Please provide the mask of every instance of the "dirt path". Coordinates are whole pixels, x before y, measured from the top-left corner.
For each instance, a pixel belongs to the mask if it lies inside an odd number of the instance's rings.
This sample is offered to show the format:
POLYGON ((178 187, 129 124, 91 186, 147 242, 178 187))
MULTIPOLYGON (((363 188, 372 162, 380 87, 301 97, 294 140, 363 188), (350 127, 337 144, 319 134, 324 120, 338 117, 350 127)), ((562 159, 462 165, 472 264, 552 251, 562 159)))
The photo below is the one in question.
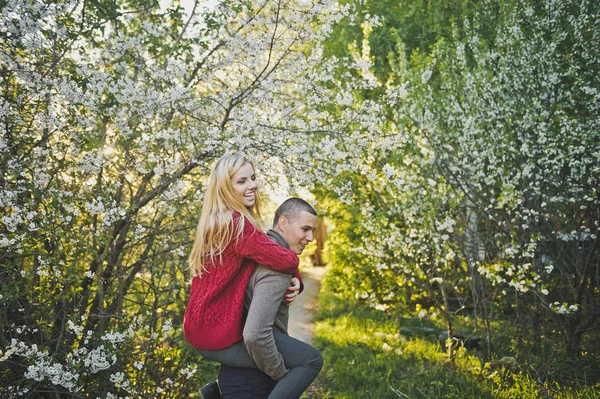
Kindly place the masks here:
POLYGON ((314 316, 316 308, 316 301, 319 291, 321 278, 325 271, 325 267, 312 267, 310 268, 302 269, 301 273, 304 285, 304 291, 298 297, 294 303, 290 308, 289 327, 289 335, 309 344, 313 335, 314 321, 314 316))

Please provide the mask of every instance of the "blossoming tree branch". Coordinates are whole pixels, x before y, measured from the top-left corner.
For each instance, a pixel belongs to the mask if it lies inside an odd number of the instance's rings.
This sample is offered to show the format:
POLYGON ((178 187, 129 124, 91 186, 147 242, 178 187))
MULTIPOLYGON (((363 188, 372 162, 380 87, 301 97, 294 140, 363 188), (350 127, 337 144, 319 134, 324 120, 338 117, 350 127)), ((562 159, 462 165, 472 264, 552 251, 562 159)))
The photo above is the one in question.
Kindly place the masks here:
POLYGON ((192 2, 185 8, 177 2, 8 0, 0 5, 0 271, 1 282, 0 393, 8 397, 43 394, 103 397, 180 397, 196 390, 198 356, 183 344, 181 326, 190 278, 186 263, 211 162, 228 149, 244 150, 256 158, 262 180, 275 185, 284 174, 294 186, 309 188, 334 228, 327 251, 338 296, 355 299, 382 311, 416 310, 420 316, 442 321, 450 337, 457 328, 455 315, 468 308, 488 343, 488 357, 492 356, 498 310, 514 309, 516 315, 535 320, 531 328, 523 321, 523 335, 538 343, 546 321, 564 334, 564 351, 574 358, 581 353, 582 339, 596 326, 600 315, 599 283, 600 175, 599 55, 599 14, 592 0, 549 1, 546 9, 535 2, 478 3, 471 18, 438 27, 442 38, 422 37, 408 30, 386 1, 275 0, 192 2))

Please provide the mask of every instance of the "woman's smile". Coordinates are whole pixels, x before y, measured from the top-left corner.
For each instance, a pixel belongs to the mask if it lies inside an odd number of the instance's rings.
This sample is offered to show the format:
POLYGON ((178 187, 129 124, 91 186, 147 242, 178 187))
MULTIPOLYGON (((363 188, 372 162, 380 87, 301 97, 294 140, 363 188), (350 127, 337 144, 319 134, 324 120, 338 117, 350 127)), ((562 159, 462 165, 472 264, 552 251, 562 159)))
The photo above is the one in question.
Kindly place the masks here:
POLYGON ((243 166, 238 171, 231 179, 232 185, 235 192, 243 205, 249 208, 255 204, 256 200, 256 191, 258 187, 254 170, 251 164, 248 163, 243 166))

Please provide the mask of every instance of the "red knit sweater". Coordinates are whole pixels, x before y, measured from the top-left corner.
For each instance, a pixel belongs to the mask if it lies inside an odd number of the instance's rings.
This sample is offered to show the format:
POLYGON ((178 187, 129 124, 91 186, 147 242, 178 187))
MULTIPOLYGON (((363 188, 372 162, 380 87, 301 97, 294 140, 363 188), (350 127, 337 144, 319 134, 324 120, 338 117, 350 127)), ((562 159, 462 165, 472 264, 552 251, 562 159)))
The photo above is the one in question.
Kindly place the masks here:
MULTIPOLYGON (((190 296, 184 318, 184 336, 191 345, 200 350, 215 350, 225 348, 243 339, 242 334, 244 324, 243 315, 243 306, 246 287, 257 263, 278 271, 291 274, 300 279, 298 268, 299 260, 295 253, 273 242, 262 232, 255 228, 249 220, 245 219, 243 235, 239 240, 234 240, 223 250, 222 263, 217 260, 214 264, 206 262, 205 266, 206 270, 201 277, 193 277, 190 296)), ((234 216, 234 224, 240 218, 237 212, 234 216)))

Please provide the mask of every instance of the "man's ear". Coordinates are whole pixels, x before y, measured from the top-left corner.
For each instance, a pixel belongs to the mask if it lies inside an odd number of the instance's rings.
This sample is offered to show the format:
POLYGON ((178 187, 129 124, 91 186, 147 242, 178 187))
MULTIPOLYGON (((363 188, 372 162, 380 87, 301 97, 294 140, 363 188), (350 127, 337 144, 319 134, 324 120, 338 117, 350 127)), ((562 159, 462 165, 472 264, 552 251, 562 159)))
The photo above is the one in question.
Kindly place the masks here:
POLYGON ((287 218, 283 215, 279 217, 277 225, 279 230, 283 231, 286 226, 287 226, 289 222, 287 218))

